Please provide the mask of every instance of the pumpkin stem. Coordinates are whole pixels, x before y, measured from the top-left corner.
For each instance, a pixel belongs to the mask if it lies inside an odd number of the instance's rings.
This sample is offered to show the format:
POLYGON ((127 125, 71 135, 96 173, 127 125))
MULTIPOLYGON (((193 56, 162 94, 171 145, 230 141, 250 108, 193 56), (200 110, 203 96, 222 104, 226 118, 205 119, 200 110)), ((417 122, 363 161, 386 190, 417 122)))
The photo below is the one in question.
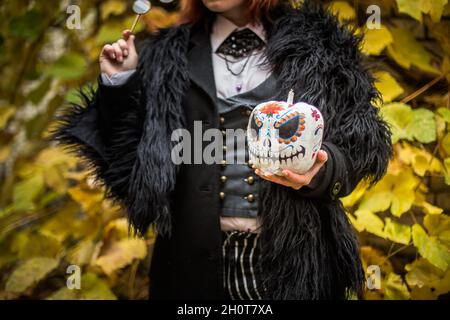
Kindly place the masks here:
POLYGON ((294 97, 294 93, 293 89, 290 89, 289 93, 288 94, 287 103, 289 106, 293 105, 294 97))

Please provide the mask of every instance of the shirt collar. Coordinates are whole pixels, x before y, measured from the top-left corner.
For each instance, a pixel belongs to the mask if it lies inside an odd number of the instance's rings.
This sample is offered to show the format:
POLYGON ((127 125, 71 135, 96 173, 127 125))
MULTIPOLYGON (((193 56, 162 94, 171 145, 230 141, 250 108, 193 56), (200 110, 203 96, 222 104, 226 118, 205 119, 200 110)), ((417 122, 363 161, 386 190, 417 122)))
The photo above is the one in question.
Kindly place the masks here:
POLYGON ((213 25, 211 36, 211 41, 212 51, 215 52, 219 47, 232 32, 237 30, 241 30, 247 28, 251 30, 266 43, 266 34, 263 26, 259 23, 250 23, 242 27, 239 27, 229 20, 221 15, 217 15, 213 25))

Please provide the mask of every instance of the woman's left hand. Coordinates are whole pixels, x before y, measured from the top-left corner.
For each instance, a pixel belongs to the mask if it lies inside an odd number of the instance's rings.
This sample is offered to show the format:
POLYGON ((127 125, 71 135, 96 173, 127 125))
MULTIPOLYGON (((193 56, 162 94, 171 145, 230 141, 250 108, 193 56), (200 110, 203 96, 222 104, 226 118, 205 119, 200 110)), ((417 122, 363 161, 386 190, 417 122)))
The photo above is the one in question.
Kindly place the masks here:
POLYGON ((303 174, 298 174, 286 169, 282 171, 283 176, 279 176, 269 172, 265 172, 260 169, 255 169, 255 173, 262 178, 266 180, 292 188, 298 191, 301 187, 310 185, 312 180, 322 167, 328 159, 328 154, 323 150, 319 150, 315 163, 309 171, 303 174))

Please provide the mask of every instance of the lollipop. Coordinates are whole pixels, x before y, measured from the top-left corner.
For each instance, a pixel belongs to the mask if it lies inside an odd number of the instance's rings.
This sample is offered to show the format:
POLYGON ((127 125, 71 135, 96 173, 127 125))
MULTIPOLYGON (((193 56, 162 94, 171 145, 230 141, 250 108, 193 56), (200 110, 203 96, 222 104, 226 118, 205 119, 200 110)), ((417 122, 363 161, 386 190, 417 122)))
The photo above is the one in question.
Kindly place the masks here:
POLYGON ((133 10, 137 15, 131 28, 131 32, 133 32, 139 20, 142 15, 147 13, 151 8, 151 4, 149 1, 145 0, 138 0, 134 2, 133 6, 133 10))

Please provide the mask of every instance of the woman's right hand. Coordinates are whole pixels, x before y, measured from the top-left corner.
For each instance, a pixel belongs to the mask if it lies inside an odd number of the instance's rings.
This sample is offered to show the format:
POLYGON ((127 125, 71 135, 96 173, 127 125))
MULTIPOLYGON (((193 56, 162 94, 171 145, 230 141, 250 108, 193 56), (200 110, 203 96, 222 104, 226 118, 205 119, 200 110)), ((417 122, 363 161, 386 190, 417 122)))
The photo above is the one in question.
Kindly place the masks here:
POLYGON ((134 43, 135 37, 130 30, 125 30, 123 33, 123 38, 112 44, 108 44, 104 46, 99 58, 101 72, 104 73, 110 77, 115 74, 121 72, 132 70, 137 68, 138 61, 138 57, 134 43))

